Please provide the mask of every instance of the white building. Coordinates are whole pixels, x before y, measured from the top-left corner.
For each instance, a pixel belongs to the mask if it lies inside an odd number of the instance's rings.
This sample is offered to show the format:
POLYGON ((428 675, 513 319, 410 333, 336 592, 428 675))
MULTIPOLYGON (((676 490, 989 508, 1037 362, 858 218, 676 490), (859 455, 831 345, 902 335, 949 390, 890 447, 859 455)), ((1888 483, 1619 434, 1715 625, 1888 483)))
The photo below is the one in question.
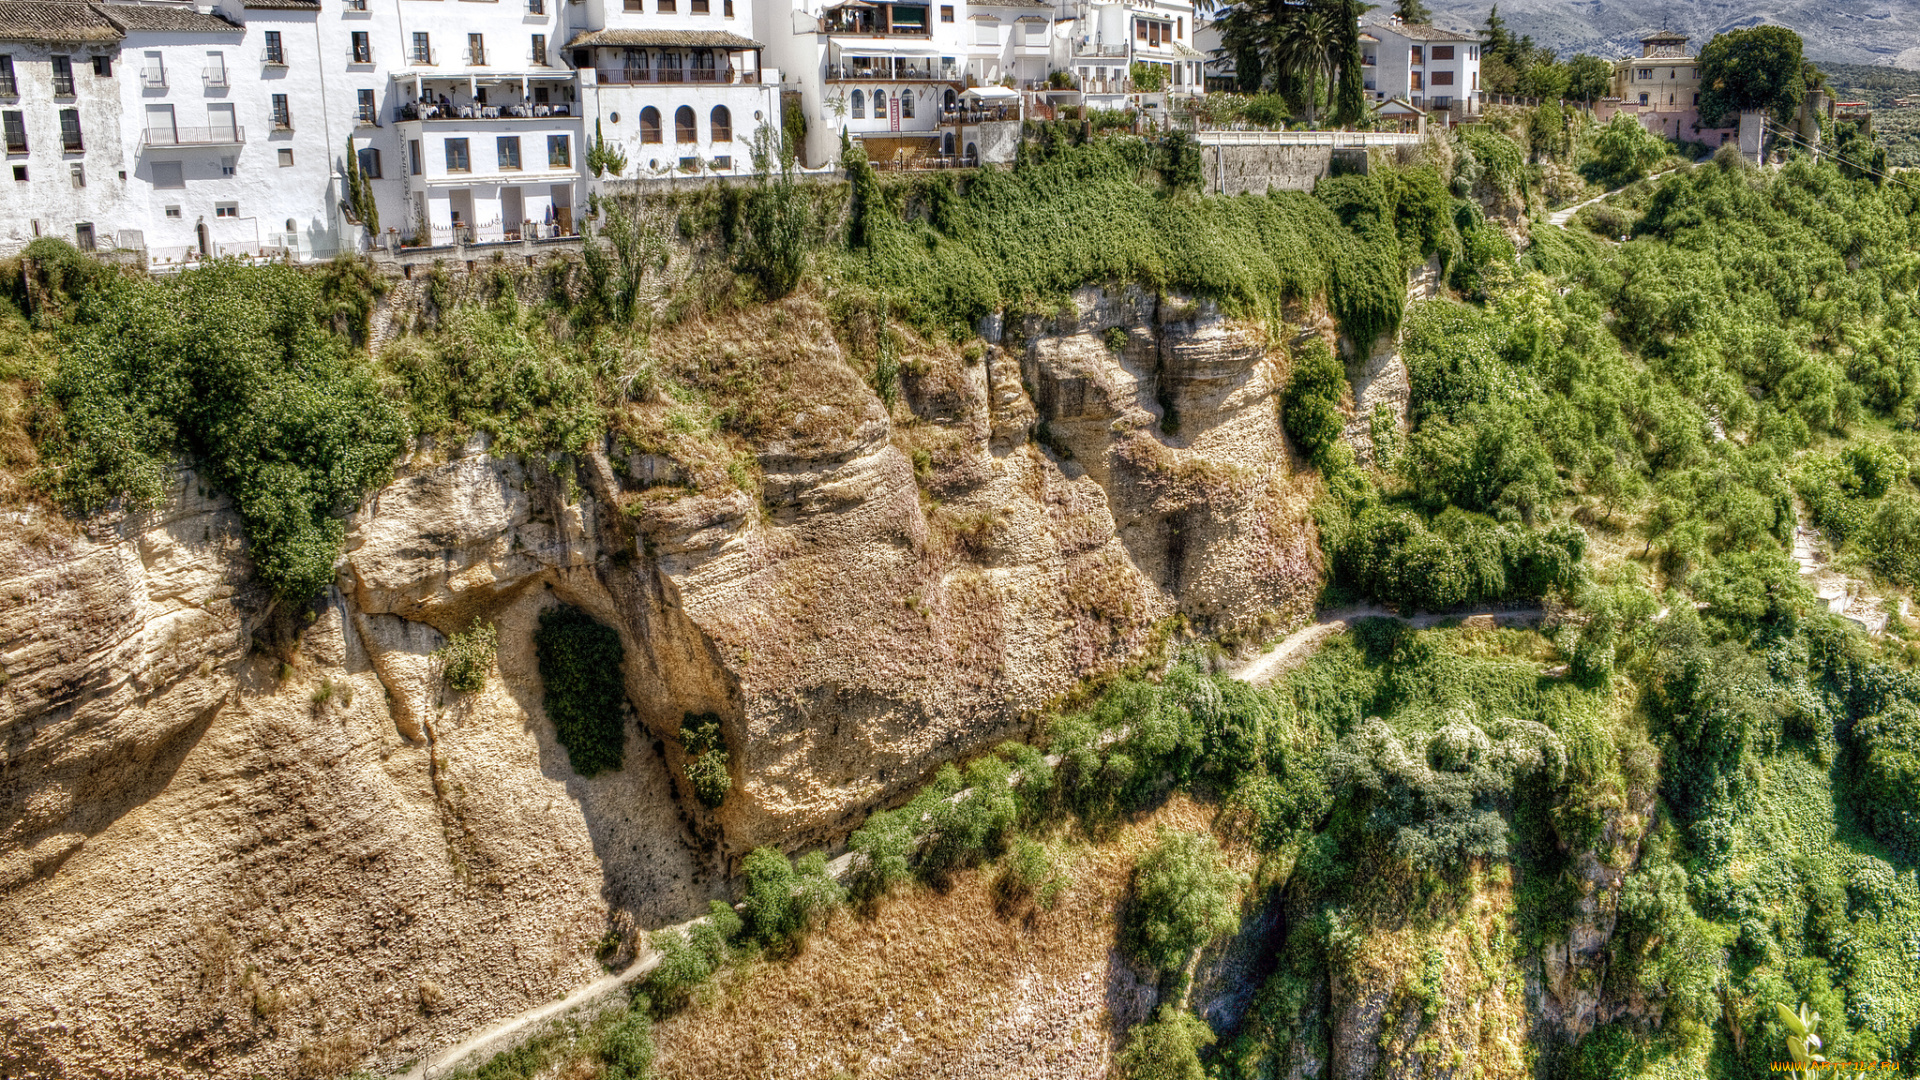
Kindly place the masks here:
POLYGON ((794 0, 791 6, 768 4, 761 8, 762 33, 769 59, 785 75, 784 90, 798 95, 807 126, 803 161, 816 167, 836 160, 842 130, 861 140, 870 158, 881 163, 939 154, 942 142, 941 114, 958 109, 970 55, 973 22, 964 3, 899 3, 862 0, 794 0))
POLYGON ((1481 115, 1483 96, 1480 80, 1480 38, 1475 34, 1442 30, 1431 26, 1407 23, 1373 12, 1372 21, 1363 21, 1362 60, 1369 100, 1377 103, 1400 99, 1423 111, 1431 118, 1456 122, 1481 115))
POLYGON ((0 250, 16 250, 40 235, 63 238, 85 249, 140 246, 139 220, 126 211, 126 160, 123 148, 117 54, 120 31, 92 8, 78 3, 0 2, 0 125, 4 128, 7 169, 0 204, 0 250))
POLYGON ((1056 15, 1066 25, 1062 35, 1063 45, 1056 63, 1073 75, 1076 87, 1088 95, 1088 105, 1113 108, 1125 103, 1122 95, 1154 91, 1147 85, 1136 85, 1134 64, 1158 68, 1159 92, 1196 93, 1204 91, 1204 54, 1194 46, 1193 37, 1198 25, 1193 3, 1179 0, 1060 0, 1056 15))

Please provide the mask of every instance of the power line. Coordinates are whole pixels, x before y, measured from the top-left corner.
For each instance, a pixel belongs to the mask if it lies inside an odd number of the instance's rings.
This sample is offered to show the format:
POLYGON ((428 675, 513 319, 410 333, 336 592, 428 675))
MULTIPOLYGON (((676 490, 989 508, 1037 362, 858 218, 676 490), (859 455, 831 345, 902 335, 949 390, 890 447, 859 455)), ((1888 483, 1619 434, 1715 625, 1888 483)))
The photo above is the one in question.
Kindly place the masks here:
POLYGON ((1766 128, 1817 155, 1824 154, 1861 172, 1870 174, 1886 181, 1899 184, 1912 191, 1916 190, 1913 185, 1901 178, 1858 163, 1844 157, 1835 151, 1824 149, 1809 142, 1800 135, 1768 118, 1762 118, 1766 128))

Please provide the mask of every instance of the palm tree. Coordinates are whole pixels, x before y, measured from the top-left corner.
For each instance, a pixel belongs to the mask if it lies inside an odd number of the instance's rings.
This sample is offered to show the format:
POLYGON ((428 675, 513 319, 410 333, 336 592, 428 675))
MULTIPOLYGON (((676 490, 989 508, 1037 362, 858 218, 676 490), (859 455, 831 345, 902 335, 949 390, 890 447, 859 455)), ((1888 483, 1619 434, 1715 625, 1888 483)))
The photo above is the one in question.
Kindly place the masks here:
POLYGON ((1285 27, 1277 44, 1276 66, 1304 78, 1307 119, 1311 123, 1315 118, 1320 79, 1324 74, 1330 87, 1340 39, 1339 26, 1321 10, 1309 9, 1294 16, 1285 27))

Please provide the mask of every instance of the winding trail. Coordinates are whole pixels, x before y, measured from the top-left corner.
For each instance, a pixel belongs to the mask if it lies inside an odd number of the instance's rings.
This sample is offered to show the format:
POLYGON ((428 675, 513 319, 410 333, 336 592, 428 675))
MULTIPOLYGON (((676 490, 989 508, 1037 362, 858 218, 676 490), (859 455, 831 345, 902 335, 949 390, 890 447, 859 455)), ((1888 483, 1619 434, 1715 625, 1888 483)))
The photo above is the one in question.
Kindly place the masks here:
POLYGON ((1353 622, 1369 618, 1394 618, 1421 630, 1451 621, 1488 620, 1497 625, 1534 625, 1545 616, 1544 608, 1536 605, 1524 607, 1491 607, 1462 612, 1401 616, 1379 606, 1364 606, 1326 612, 1315 621, 1282 639, 1268 651, 1231 672, 1231 678, 1259 686, 1307 661, 1327 638, 1346 631, 1353 622))
MULTIPOLYGON (((1563 228, 1579 210, 1598 202, 1632 185, 1630 184, 1610 190, 1574 205, 1549 214, 1546 223, 1563 228)), ((1647 180, 1656 180, 1685 166, 1678 166, 1650 176, 1647 180)))

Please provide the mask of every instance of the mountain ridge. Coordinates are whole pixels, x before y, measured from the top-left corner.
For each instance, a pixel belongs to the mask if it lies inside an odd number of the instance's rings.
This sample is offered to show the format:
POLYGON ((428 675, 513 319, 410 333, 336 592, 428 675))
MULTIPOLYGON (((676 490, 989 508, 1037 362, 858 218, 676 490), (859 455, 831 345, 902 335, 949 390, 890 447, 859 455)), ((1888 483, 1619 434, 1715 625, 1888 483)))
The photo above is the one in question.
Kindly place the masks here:
MULTIPOLYGON (((1499 5, 1500 15, 1513 33, 1526 35, 1566 56, 1585 51, 1608 58, 1638 54, 1638 38, 1662 27, 1688 33, 1696 50, 1716 33, 1763 24, 1778 24, 1794 30, 1805 39, 1807 58, 1816 61, 1893 66, 1920 69, 1920 7, 1880 1, 1855 5, 1834 0, 1791 0, 1773 4, 1720 0, 1682 5, 1643 0, 1511 0, 1499 5)), ((1466 31, 1483 27, 1490 6, 1480 0, 1430 3, 1435 26, 1466 31)))

